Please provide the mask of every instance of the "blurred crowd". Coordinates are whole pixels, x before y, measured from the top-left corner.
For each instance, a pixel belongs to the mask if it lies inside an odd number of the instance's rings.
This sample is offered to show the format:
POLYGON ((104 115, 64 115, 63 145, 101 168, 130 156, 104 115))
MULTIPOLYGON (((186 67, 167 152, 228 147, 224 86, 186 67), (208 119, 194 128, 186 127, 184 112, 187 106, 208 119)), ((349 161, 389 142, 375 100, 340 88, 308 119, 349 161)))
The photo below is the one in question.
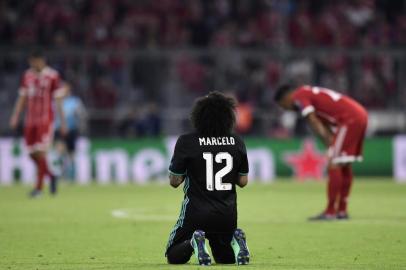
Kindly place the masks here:
POLYGON ((406 107, 405 88, 406 56, 403 49, 406 45, 406 0, 346 0, 340 1, 324 0, 162 0, 158 1, 136 0, 28 0, 22 1, 0 0, 0 36, 2 51, 0 55, 0 106, 10 104, 9 100, 14 98, 18 84, 18 79, 25 67, 24 49, 39 45, 50 50, 50 64, 58 69, 89 110, 91 124, 89 130, 97 134, 108 134, 124 136, 155 136, 163 133, 177 133, 186 126, 177 122, 187 122, 187 112, 195 98, 211 90, 227 91, 239 100, 238 117, 238 130, 244 134, 257 134, 283 137, 288 134, 281 126, 272 98, 273 92, 278 84, 289 80, 299 83, 310 83, 334 89, 352 96, 371 109, 400 109, 406 107), (7 54, 7 49, 21 52, 16 54, 7 54), (403 52, 398 58, 396 50, 403 52))
POLYGON ((58 47, 71 45, 78 46, 125 49, 157 47, 161 48, 198 47, 265 47, 289 44, 294 47, 325 46, 351 47, 388 46, 399 46, 406 45, 406 16, 404 0, 346 0, 340 1, 324 0, 258 0, 254 1, 240 0, 167 0, 154 1, 142 0, 52 0, 28 0, 22 1, 2 0, 0 12, 0 37, 3 43, 19 46, 34 45, 38 44, 58 47))

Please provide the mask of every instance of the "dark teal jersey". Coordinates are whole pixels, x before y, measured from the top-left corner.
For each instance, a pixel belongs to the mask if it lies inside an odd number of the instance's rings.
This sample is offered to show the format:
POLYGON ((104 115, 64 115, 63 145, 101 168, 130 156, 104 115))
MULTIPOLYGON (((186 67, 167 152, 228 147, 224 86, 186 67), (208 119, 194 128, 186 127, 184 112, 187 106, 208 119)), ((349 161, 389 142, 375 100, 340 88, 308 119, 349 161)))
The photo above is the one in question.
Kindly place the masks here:
POLYGON ((191 133, 180 136, 177 141, 169 169, 172 174, 185 176, 185 182, 184 186, 186 206, 189 211, 198 213, 200 217, 198 223, 210 220, 214 222, 215 220, 219 221, 226 217, 237 217, 236 191, 235 186, 240 176, 248 174, 249 169, 246 148, 242 139, 234 134, 222 137, 206 137, 200 136, 196 133, 191 133))

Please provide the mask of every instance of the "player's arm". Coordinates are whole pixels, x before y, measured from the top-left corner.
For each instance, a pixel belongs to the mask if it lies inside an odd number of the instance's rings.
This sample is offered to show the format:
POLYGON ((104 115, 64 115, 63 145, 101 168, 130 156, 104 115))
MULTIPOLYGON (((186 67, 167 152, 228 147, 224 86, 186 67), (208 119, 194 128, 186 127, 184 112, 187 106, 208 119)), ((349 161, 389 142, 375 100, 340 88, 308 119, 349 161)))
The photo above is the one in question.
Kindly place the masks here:
POLYGON ((241 160, 241 164, 240 164, 238 169, 239 175, 236 185, 237 185, 242 188, 246 186, 248 184, 248 180, 249 166, 247 152, 246 147, 244 142, 241 138, 237 137, 236 137, 240 148, 241 160))
POLYGON ((174 150, 174 154, 173 154, 169 168, 169 175, 170 185, 175 188, 176 188, 181 184, 182 184, 185 178, 186 174, 187 167, 186 166, 186 159, 188 155, 188 148, 186 142, 182 136, 180 136, 177 141, 174 150))
POLYGON ((310 126, 313 131, 321 138, 325 145, 327 145, 327 146, 331 144, 333 140, 333 135, 328 127, 325 126, 322 122, 316 115, 313 111, 306 116, 306 119, 310 126))
POLYGON ((68 84, 64 83, 60 88, 56 90, 54 96, 56 107, 57 112, 59 116, 60 122, 60 128, 61 134, 65 135, 67 132, 67 128, 66 121, 63 109, 63 101, 65 97, 68 90, 68 84))
POLYGON ((78 106, 76 111, 79 122, 79 128, 81 132, 85 132, 87 129, 87 124, 88 114, 85 107, 83 103, 79 98, 78 101, 78 106))
POLYGON ((170 185, 175 188, 177 188, 184 180, 185 176, 183 175, 176 175, 172 173, 169 173, 169 175, 170 185))
POLYGON ((65 116, 63 110, 63 97, 56 97, 55 100, 57 112, 59 116, 61 125, 60 129, 62 134, 66 134, 67 133, 67 129, 65 116))
POLYGON ((236 183, 239 187, 243 188, 244 187, 248 184, 248 175, 240 175, 237 183, 236 183))
POLYGON ((19 119, 22 112, 25 106, 26 102, 26 95, 22 95, 20 94, 16 101, 12 115, 10 119, 10 126, 12 129, 16 129, 17 128, 19 119))

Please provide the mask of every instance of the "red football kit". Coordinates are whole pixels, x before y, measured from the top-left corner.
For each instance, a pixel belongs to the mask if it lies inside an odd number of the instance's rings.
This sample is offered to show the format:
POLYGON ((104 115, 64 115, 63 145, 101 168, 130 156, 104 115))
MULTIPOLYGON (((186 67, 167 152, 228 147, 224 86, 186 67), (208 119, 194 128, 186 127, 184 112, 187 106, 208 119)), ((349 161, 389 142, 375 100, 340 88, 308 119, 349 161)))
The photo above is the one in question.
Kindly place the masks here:
POLYGON ((346 163, 362 160, 362 148, 368 121, 368 115, 364 107, 351 98, 329 89, 305 85, 298 88, 294 91, 292 95, 295 105, 300 111, 303 117, 307 116, 309 113, 314 112, 320 118, 322 122, 330 127, 335 134, 333 143, 329 148, 328 154, 333 163, 346 163))
POLYGON ((330 167, 328 170, 329 181, 327 187, 328 200, 326 209, 321 216, 315 217, 317 219, 321 217, 332 218, 348 218, 347 209, 348 199, 353 179, 352 168, 346 165, 348 163, 362 160, 362 148, 368 121, 368 115, 365 109, 359 103, 348 97, 329 89, 319 87, 307 86, 301 86, 292 93, 292 97, 296 108, 301 112, 302 116, 306 117, 310 113, 314 112, 324 124, 328 125, 334 133, 334 139, 328 150, 328 154, 333 164, 342 164, 346 166, 330 167))
POLYGON ((60 77, 57 71, 49 67, 45 67, 41 72, 37 72, 29 68, 24 74, 22 78, 19 94, 26 97, 26 110, 24 130, 24 135, 27 146, 30 152, 37 151, 46 151, 51 142, 53 135, 54 108, 53 99, 63 95, 63 90, 60 86, 60 77))

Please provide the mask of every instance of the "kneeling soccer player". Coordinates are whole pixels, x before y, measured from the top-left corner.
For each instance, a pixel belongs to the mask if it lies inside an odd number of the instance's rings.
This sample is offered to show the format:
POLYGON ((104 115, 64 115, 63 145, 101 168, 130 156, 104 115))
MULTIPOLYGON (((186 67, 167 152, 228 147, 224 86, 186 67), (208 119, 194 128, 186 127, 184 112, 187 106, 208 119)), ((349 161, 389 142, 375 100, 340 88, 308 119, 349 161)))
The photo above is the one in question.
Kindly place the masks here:
POLYGON ((250 254, 246 242, 245 232, 237 228, 237 218, 236 185, 243 187, 248 183, 248 161, 244 142, 232 132, 235 122, 235 100, 218 92, 213 92, 208 95, 197 100, 192 111, 191 118, 195 132, 180 136, 176 144, 170 167, 170 185, 176 188, 184 181, 184 198, 178 221, 170 235, 166 251, 167 263, 174 264, 183 264, 188 262, 194 252, 200 265, 211 265, 211 259, 206 244, 206 238, 208 239, 215 262, 223 264, 249 264, 250 254))

